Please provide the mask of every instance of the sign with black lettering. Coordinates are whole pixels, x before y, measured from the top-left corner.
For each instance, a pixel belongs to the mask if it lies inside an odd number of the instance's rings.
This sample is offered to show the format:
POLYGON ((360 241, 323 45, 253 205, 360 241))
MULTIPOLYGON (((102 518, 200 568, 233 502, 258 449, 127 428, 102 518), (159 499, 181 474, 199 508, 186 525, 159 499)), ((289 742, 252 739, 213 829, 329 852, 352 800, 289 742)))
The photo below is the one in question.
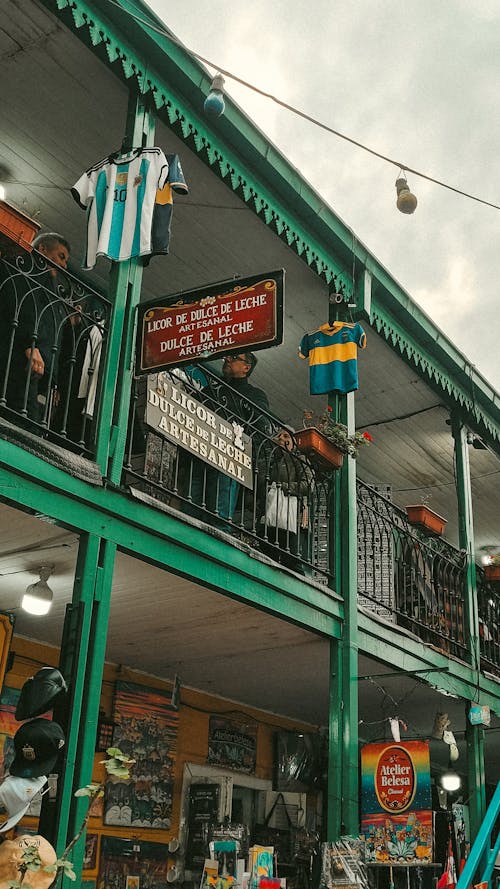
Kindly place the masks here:
POLYGON ((188 451, 222 473, 232 478, 245 487, 253 489, 252 450, 252 440, 244 431, 244 427, 237 422, 221 418, 204 404, 185 391, 181 383, 175 384, 162 373, 148 377, 147 399, 145 417, 146 424, 156 432, 188 451))
POLYGON ((166 369, 171 366, 252 349, 256 350, 280 344, 283 339, 283 313, 284 269, 277 271, 222 283, 216 283, 203 288, 140 304, 139 309, 136 372, 140 374, 166 369))

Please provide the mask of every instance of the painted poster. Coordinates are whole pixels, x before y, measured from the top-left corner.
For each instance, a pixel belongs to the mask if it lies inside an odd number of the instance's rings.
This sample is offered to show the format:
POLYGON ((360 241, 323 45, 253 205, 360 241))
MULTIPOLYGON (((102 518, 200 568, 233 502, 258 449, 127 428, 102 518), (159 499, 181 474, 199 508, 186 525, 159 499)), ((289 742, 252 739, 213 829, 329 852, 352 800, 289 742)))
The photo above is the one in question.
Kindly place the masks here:
POLYGON ((174 771, 178 724, 178 712, 171 706, 171 693, 127 682, 116 682, 115 696, 113 744, 135 761, 129 780, 124 781, 109 777, 106 783, 104 811, 104 823, 107 825, 162 829, 169 829, 171 825, 174 771))
POLYGON ((362 789, 362 813, 361 832, 365 839, 366 861, 383 863, 400 862, 415 863, 432 861, 432 812, 429 747, 425 741, 411 741, 396 743, 380 743, 364 745, 361 752, 362 789))
POLYGON ((256 731, 245 724, 245 732, 240 725, 228 719, 221 717, 211 716, 209 724, 209 731, 207 763, 242 772, 251 773, 255 772, 256 754, 256 731))
POLYGON ((108 836, 102 836, 98 875, 96 889, 168 889, 167 873, 168 869, 168 845, 148 841, 144 842, 136 838, 131 840, 108 836))

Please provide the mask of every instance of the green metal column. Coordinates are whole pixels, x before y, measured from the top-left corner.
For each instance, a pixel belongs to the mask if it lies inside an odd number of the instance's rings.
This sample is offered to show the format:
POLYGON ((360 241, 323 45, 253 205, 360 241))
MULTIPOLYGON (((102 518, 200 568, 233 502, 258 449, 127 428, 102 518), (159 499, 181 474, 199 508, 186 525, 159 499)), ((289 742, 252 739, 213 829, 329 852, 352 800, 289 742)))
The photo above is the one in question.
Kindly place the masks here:
MULTIPOLYGON (((479 628, 477 601, 477 583, 474 553, 473 515, 467 431, 458 414, 454 413, 452 417, 452 432, 454 439, 459 527, 459 545, 466 552, 467 560, 465 615, 465 633, 471 665, 479 674, 480 666, 479 628)), ((466 718, 467 762, 471 839, 476 836, 486 810, 484 759, 484 736, 482 726, 472 726, 466 718)))
MULTIPOLYGON (((136 309, 139 302, 142 279, 142 264, 139 258, 112 264, 109 296, 113 306, 113 313, 102 384, 102 400, 100 410, 96 448, 96 458, 102 472, 109 480, 116 484, 120 481, 126 441, 128 417, 133 373, 136 309)), ((130 96, 127 122, 126 145, 153 145, 154 133, 154 119, 143 96, 134 94, 130 96)))
MULTIPOLYGON (((112 581, 116 546, 93 535, 82 534, 78 554, 72 603, 65 622, 61 651, 60 668, 69 681, 70 707, 69 721, 66 728, 65 767, 58 788, 59 805, 56 826, 51 837, 59 856, 77 832, 85 815, 87 798, 74 798, 75 790, 91 782, 100 698, 112 581)), ((72 857, 78 873, 82 868, 84 847, 83 841, 74 848, 72 857)))
MULTIPOLYGON (((357 520, 355 459, 346 456, 342 468, 334 480, 334 557, 332 567, 335 578, 335 588, 343 597, 345 614, 341 639, 339 643, 332 642, 330 676, 330 706, 329 795, 327 817, 327 836, 330 841, 339 837, 339 832, 357 834, 359 830, 359 785, 358 716, 358 633, 357 610, 357 520)), ((331 403, 334 419, 347 425, 349 434, 354 433, 354 394, 350 393, 346 396, 335 396, 331 403)))
MULTIPOLYGON (((73 745, 76 749, 76 755, 73 766, 73 784, 71 797, 65 797, 66 846, 78 832, 88 809, 88 797, 74 797, 74 791, 92 782, 94 758, 104 665, 111 596, 116 550, 116 546, 108 541, 99 540, 98 561, 95 572, 88 656, 85 664, 81 661, 76 681, 82 688, 81 705, 79 714, 73 706, 70 733, 71 740, 77 732, 73 745)), ((85 845, 85 832, 72 850, 71 856, 78 880, 81 876, 85 845)), ((66 878, 62 883, 63 889, 67 889, 74 884, 66 878)), ((60 821, 59 830, 60 840, 62 845, 63 825, 60 821)), ((91 553, 95 555, 95 538, 91 553)))
POLYGON ((343 788, 342 774, 343 702, 343 671, 342 648, 339 640, 330 640, 330 679, 328 756, 327 813, 326 822, 327 826, 326 839, 333 842, 343 833, 343 814, 342 810, 343 788))
MULTIPOLYGON (((91 782, 104 664, 116 546, 100 537, 90 535, 82 537, 73 597, 73 620, 67 622, 61 646, 62 651, 68 650, 68 636, 77 628, 78 643, 74 655, 71 672, 72 701, 67 738, 67 762, 60 793, 61 798, 56 843, 59 855, 78 832, 87 810, 88 798, 74 796, 75 790, 91 782)), ((113 307, 102 384, 102 397, 98 420, 96 447, 96 459, 104 476, 116 484, 120 481, 126 440, 133 369, 133 351, 135 332, 135 312, 140 296, 142 266, 139 260, 112 264, 110 279, 110 297, 113 307)), ((129 100, 126 131, 124 143, 131 146, 152 145, 154 133, 154 119, 141 95, 132 93, 129 100)), ((77 877, 82 871, 85 835, 71 851, 77 877)), ((64 889, 72 883, 65 878, 62 885, 64 889)), ((76 510, 74 523, 78 524, 76 510)))

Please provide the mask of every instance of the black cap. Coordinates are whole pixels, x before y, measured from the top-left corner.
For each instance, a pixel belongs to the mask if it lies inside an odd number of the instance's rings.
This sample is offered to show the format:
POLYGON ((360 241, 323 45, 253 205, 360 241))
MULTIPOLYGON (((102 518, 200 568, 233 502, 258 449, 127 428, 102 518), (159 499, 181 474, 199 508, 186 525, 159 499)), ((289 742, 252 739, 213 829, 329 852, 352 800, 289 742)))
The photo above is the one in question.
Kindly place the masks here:
POLYGON ((54 767, 60 752, 65 742, 65 737, 62 729, 58 723, 42 718, 37 718, 23 724, 16 733, 13 740, 15 756, 9 770, 11 775, 28 778, 37 777, 50 774, 54 767))
POLYGON ((52 709, 59 695, 64 694, 67 690, 66 682, 58 669, 50 667, 43 667, 33 676, 24 683, 16 709, 15 716, 16 720, 22 721, 36 717, 52 709))

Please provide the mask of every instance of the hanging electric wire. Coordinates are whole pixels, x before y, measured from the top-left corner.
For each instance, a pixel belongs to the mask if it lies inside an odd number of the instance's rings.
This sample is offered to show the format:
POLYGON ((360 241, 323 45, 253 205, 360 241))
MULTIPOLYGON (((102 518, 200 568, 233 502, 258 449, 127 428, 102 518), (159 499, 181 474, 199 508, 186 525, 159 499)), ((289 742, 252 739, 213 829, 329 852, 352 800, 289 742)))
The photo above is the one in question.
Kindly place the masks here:
MULTIPOLYGON (((139 24, 159 34, 178 46, 190 56, 207 65, 226 77, 245 87, 318 127, 398 168, 398 170, 411 174, 469 199, 500 211, 500 206, 492 202, 467 192, 444 181, 411 167, 403 162, 390 157, 348 136, 297 108, 283 101, 273 94, 263 90, 189 48, 169 31, 138 15, 123 7, 118 0, 108 0, 108 3, 115 6, 135 20, 139 24)), ((412 212, 405 209, 403 212, 412 212)))

